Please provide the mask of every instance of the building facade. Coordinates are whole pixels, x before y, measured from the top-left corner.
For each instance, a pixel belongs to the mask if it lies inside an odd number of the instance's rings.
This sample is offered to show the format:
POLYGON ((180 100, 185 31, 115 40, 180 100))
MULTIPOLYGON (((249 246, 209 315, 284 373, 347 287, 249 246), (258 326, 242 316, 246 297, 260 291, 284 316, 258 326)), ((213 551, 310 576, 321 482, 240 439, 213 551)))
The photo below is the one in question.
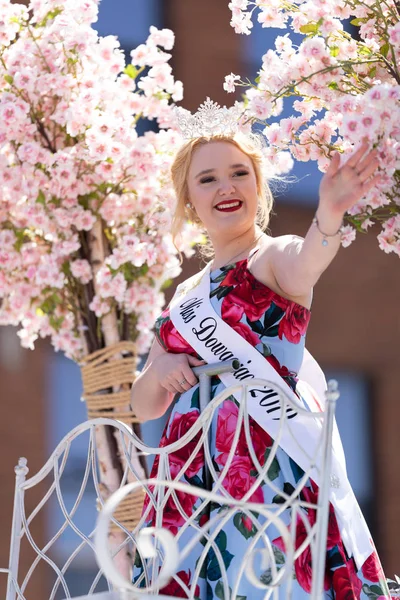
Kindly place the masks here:
MULTIPOLYGON (((316 286, 307 341, 307 346, 329 375, 337 377, 344 392, 338 407, 338 422, 344 438, 349 464, 349 474, 368 520, 387 575, 391 576, 400 569, 400 550, 398 542, 400 527, 400 463, 397 433, 400 414, 397 385, 399 364, 397 347, 400 331, 398 304, 400 294, 399 259, 380 251, 373 232, 360 237, 346 250, 342 249, 316 286)), ((102 0, 98 28, 101 34, 114 33, 120 37, 123 47, 130 48, 146 39, 149 23, 175 30, 176 40, 172 61, 175 77, 183 81, 185 89, 184 107, 193 110, 208 96, 223 104, 231 104, 232 97, 225 94, 222 87, 224 76, 230 72, 245 74, 256 70, 249 48, 252 39, 236 35, 229 25, 230 13, 227 0, 184 0, 118 0, 102 0)), ((1 515, 0 566, 7 565, 13 491, 13 467, 21 455, 27 456, 32 473, 37 471, 63 433, 62 427, 69 427, 85 418, 77 399, 71 399, 70 409, 60 409, 61 396, 57 389, 62 376, 71 381, 71 373, 62 375, 63 357, 55 357, 50 347, 42 343, 34 353, 20 349, 13 330, 0 329, 0 371, 3 414, 0 468, 3 484, 1 491, 1 515)), ((277 199, 270 227, 273 236, 289 233, 305 236, 317 206, 318 173, 310 164, 311 181, 300 181, 277 199)), ((196 258, 185 262, 180 281, 195 272, 199 263, 196 258)), ((40 515, 35 526, 38 540, 49 525, 47 515, 40 515)), ((31 600, 45 599, 46 581, 39 579, 31 600)), ((75 371, 75 380, 74 395, 79 386, 79 374, 75 371)), ((266 33, 266 50, 269 39, 266 33)))

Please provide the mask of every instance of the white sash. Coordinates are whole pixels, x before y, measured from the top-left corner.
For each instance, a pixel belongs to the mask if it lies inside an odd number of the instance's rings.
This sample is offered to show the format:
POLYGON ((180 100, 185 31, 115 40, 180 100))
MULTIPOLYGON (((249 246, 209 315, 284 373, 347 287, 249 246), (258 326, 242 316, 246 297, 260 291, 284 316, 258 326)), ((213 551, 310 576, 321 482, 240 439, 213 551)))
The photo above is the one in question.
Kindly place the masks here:
MULTIPOLYGON (((235 358, 239 360, 241 366, 236 372, 218 375, 226 387, 255 378, 264 379, 277 384, 298 406, 303 406, 298 397, 277 372, 261 354, 217 315, 210 301, 210 264, 201 272, 179 285, 170 305, 170 317, 176 329, 208 364, 235 358)), ((335 422, 333 444, 330 499, 334 507, 343 542, 349 555, 353 557, 359 569, 374 549, 370 534, 347 477, 344 454, 339 434, 335 422)), ((315 457, 321 434, 321 422, 317 419, 310 419, 290 408, 280 439, 280 447, 306 472, 310 466, 310 456, 315 457), (302 449, 294 440, 301 440, 302 449)), ((267 388, 254 390, 247 400, 248 414, 275 439, 281 426, 279 415, 280 400, 276 391, 267 388)), ((325 379, 321 369, 309 352, 305 350, 303 363, 299 373, 298 390, 311 411, 320 411, 324 406, 325 379)), ((312 468, 309 475, 320 485, 318 469, 312 468)))

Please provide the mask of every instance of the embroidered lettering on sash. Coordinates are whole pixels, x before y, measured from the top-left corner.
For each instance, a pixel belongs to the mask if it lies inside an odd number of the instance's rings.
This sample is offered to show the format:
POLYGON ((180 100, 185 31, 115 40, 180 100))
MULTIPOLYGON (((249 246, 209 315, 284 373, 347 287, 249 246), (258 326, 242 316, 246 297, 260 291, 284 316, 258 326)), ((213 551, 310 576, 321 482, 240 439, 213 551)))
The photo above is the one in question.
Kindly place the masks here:
POLYGON ((182 316, 183 320, 186 324, 188 323, 195 318, 195 314, 194 309, 195 308, 201 305, 202 301, 203 300, 196 299, 192 299, 182 304, 182 309, 180 313, 182 316))
MULTIPOLYGON (((263 394, 262 398, 259 401, 259 405, 266 408, 266 413, 271 414, 281 409, 281 400, 279 394, 274 390, 266 388, 262 389, 257 388, 253 388, 248 391, 252 397, 257 398, 257 393, 263 394), (271 401, 272 398, 276 398, 275 399, 271 401)), ((286 406, 286 414, 288 419, 294 418, 298 413, 290 406, 286 406)), ((273 417, 273 420, 278 420, 281 418, 279 414, 278 416, 273 417)))
MULTIPOLYGON (((217 336, 218 323, 215 317, 208 316, 200 321, 198 327, 192 327, 192 332, 203 346, 207 348, 221 361, 236 359, 240 365, 238 369, 232 373, 235 379, 239 381, 243 381, 257 377, 235 356, 233 352, 228 350, 227 346, 222 343, 217 336)), ((281 416, 282 401, 279 393, 272 389, 264 388, 266 389, 249 389, 250 396, 258 401, 260 406, 265 407, 265 412, 270 415, 279 411, 276 415, 272 416, 273 420, 279 420, 281 416), (258 397, 258 393, 264 394, 260 400, 258 397), (272 398, 276 399, 272 402, 265 403, 272 398)), ((195 297, 180 304, 179 309, 180 314, 185 324, 196 318, 196 309, 202 305, 202 299, 195 297)), ((291 419, 295 417, 298 413, 290 406, 286 406, 286 416, 291 419)), ((201 350, 198 355, 203 356, 201 350)), ((246 362, 250 364, 251 360, 246 362)))

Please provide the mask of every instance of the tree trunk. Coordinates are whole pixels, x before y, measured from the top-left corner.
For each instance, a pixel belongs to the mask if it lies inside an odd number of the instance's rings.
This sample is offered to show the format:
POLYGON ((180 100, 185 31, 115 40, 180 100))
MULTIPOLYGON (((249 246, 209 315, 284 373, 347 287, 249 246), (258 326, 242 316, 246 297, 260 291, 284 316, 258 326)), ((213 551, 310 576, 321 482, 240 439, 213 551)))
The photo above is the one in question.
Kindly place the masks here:
MULTIPOLYGON (((108 427, 97 427, 96 432, 96 439, 102 486, 105 500, 120 487, 121 481, 125 468, 125 463, 119 437, 113 435, 108 427)), ((96 274, 106 257, 103 240, 103 230, 99 219, 91 231, 89 239, 90 257, 90 262, 92 266, 94 279, 94 290, 97 294, 96 274)), ((102 318, 102 332, 106 348, 120 341, 116 314, 115 310, 102 318)), ((132 568, 132 558, 127 548, 119 552, 115 558, 116 566, 121 574, 130 579, 132 568)), ((110 547, 115 550, 126 539, 123 531, 112 529, 110 535, 110 547)), ((146 475, 145 468, 135 450, 130 458, 140 478, 144 479, 146 475)), ((128 470, 128 481, 135 481, 136 477, 128 470)), ((121 359, 121 354, 116 354, 115 360, 121 359)), ((112 414, 105 412, 105 416, 112 418, 112 414)), ((135 431, 139 434, 140 430, 137 426, 135 431)))

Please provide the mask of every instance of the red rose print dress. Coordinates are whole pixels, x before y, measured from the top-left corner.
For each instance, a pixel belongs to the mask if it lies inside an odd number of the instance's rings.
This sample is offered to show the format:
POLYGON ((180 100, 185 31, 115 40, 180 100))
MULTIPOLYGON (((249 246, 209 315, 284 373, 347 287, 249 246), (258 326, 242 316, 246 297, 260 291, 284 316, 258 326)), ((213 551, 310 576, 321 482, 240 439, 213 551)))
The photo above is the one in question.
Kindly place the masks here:
MULTIPOLYGON (((307 327, 310 319, 310 311, 302 306, 277 294, 256 279, 249 270, 246 259, 210 272, 210 300, 217 314, 263 355, 278 372, 292 389, 296 390, 296 376, 302 362, 307 327)), ((175 597, 208 600, 225 597, 219 560, 224 562, 231 590, 257 530, 254 524, 254 514, 238 513, 219 530, 214 546, 198 568, 199 557, 205 547, 200 542, 180 567, 175 577, 161 592, 175 597)), ((331 507, 327 547, 327 561, 324 598, 343 600, 391 598, 377 554, 371 555, 358 572, 353 559, 348 557, 341 540, 334 513, 331 507)), ((196 497, 177 491, 175 498, 170 497, 163 514, 163 527, 168 528, 177 538, 182 549, 194 533, 194 529, 183 531, 186 519, 195 514, 195 523, 201 527, 221 509, 220 505, 209 504, 207 510, 196 511, 200 503, 196 497)), ((226 399, 216 410, 212 426, 210 443, 214 467, 217 473, 221 472, 228 459, 237 427, 238 407, 236 399, 226 399)), ((274 491, 267 485, 257 486, 248 501, 269 504, 282 502, 279 492, 291 493, 302 475, 301 469, 280 447, 267 475, 274 485, 274 491)), ((254 483, 256 474, 242 425, 233 458, 223 482, 224 489, 234 498, 241 499, 254 483)), ((170 445, 187 432, 199 417, 199 391, 197 385, 176 397, 171 414, 160 443, 164 447, 170 445)), ((195 449, 200 436, 200 431, 186 446, 169 456, 169 467, 172 477, 205 488, 204 453, 195 449), (191 456, 191 461, 184 474, 179 474, 183 466, 191 456)), ((284 586, 280 587, 279 598, 301 600, 310 598, 311 586, 311 553, 308 545, 295 561, 291 581, 291 592, 284 586)), ((197 354, 173 327, 167 308, 156 321, 156 336, 167 352, 197 354)), ((265 463, 272 441, 269 435, 250 417, 250 433, 254 451, 261 466, 265 463)), ((308 509, 293 527, 290 514, 282 514, 282 519, 295 530, 295 549, 299 548, 307 535, 306 518, 312 526, 316 517, 314 510, 308 509)), ((269 525, 267 532, 278 568, 285 566, 285 546, 278 531, 269 525)), ((265 597, 265 590, 255 588, 244 575, 236 591, 236 598, 243 600, 257 600, 265 597)), ((316 503, 318 489, 311 479, 302 492, 302 500, 316 503)), ((144 587, 143 565, 137 555, 133 581, 144 587)), ((211 396, 214 397, 225 388, 217 376, 211 380, 211 396)), ((256 575, 265 583, 271 581, 272 569, 259 567, 256 575)), ((159 462, 156 458, 151 477, 158 477, 159 462)), ((150 511, 147 526, 155 525, 154 511, 150 511)))

